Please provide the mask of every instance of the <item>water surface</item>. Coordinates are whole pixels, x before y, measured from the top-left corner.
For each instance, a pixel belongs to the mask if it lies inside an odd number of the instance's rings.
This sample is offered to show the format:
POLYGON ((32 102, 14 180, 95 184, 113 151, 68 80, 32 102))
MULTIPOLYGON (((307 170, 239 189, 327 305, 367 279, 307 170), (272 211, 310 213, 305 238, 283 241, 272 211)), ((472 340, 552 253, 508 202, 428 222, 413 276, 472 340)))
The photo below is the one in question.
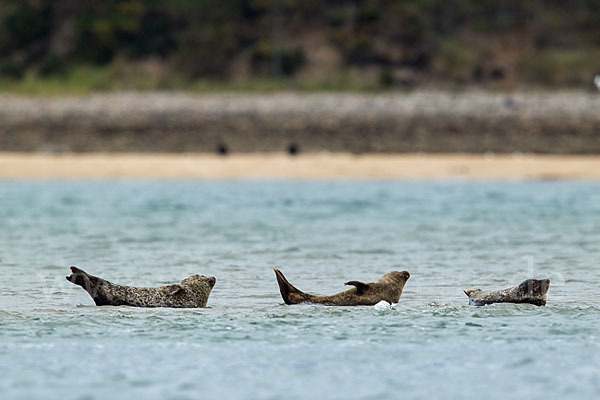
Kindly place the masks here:
POLYGON ((596 398, 600 392, 600 301, 598 290, 600 282, 600 184, 588 182, 191 182, 65 182, 0 182, 0 393, 3 398, 247 398, 476 398, 596 398), (148 287, 171 283, 195 273, 218 277, 206 310, 140 309, 125 307, 95 307, 85 291, 63 279, 72 264, 114 282, 148 287), (295 286, 314 293, 328 294, 340 291, 347 280, 373 281, 393 269, 412 272, 399 305, 391 309, 283 305, 271 267, 278 266, 295 286), (531 277, 552 279, 547 308, 516 304, 469 307, 463 288, 501 289, 531 277))

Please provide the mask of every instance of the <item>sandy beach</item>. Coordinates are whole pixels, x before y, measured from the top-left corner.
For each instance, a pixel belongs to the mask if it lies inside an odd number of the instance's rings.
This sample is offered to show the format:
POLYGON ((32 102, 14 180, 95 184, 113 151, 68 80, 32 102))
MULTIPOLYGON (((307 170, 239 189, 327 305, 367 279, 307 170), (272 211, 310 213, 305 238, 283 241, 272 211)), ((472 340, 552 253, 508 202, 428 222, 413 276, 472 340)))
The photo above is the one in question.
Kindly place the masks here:
POLYGON ((308 179, 312 180, 347 179, 399 180, 408 179, 448 179, 553 180, 568 179, 591 180, 600 179, 600 156, 574 156, 515 154, 508 155, 436 154, 356 155, 340 153, 325 153, 291 156, 281 153, 248 153, 223 156, 197 153, 181 154, 94 153, 82 154, 73 153, 61 154, 33 153, 0 153, 0 179, 204 179, 209 180, 226 179, 308 179))

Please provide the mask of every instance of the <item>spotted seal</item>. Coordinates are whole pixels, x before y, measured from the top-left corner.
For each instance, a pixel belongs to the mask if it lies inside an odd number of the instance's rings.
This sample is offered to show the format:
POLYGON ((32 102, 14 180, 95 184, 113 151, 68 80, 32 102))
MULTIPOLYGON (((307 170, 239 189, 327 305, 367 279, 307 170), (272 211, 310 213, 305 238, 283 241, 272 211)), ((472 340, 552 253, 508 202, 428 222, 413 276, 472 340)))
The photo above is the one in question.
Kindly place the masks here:
POLYGON ((410 276, 409 271, 394 271, 386 274, 376 282, 368 283, 353 281, 346 282, 345 285, 355 286, 354 288, 329 296, 321 296, 305 293, 299 290, 289 283, 281 271, 277 268, 273 268, 275 272, 282 297, 285 303, 289 305, 306 302, 326 305, 349 306, 367 305, 371 306, 376 304, 383 300, 391 304, 399 301, 404 287, 410 276))
POLYGON ((527 279, 517 286, 493 292, 485 292, 480 289, 470 290, 464 290, 464 293, 468 296, 470 305, 479 306, 495 303, 526 303, 533 304, 537 306, 545 306, 547 293, 550 285, 550 279, 536 280, 538 279, 527 279))
POLYGON ((76 267, 71 266, 72 275, 65 277, 68 281, 80 286, 89 293, 97 306, 109 305, 118 306, 123 305, 139 307, 158 307, 191 308, 205 307, 210 293, 216 282, 216 278, 199 275, 195 275, 188 277, 176 284, 152 288, 140 288, 113 284, 101 278, 95 277, 76 267))

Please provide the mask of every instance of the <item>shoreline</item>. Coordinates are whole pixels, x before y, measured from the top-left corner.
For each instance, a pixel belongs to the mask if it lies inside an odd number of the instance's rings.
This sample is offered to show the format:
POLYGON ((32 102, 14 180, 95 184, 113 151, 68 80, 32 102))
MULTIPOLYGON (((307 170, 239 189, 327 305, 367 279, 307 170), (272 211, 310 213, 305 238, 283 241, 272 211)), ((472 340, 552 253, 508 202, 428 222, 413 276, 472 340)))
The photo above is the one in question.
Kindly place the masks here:
POLYGON ((300 180, 434 180, 453 179, 476 180, 600 180, 600 156, 569 155, 497 154, 367 154, 357 155, 346 153, 312 153, 290 156, 284 153, 242 153, 223 156, 205 153, 64 153, 59 154, 0 152, 0 180, 93 179, 140 179, 255 180, 283 179, 300 180))

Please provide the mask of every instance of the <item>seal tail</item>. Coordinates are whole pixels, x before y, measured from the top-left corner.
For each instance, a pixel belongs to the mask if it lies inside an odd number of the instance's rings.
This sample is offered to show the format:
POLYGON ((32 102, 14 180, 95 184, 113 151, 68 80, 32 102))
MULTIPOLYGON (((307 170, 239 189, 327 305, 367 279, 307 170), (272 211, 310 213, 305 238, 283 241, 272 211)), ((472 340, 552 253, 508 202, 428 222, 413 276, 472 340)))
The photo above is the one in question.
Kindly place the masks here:
POLYGON ((287 280, 281 271, 277 268, 273 268, 274 272, 275 272, 281 295, 285 303, 289 305, 298 303, 297 301, 293 301, 290 296, 292 294, 296 294, 304 296, 306 294, 295 287, 290 283, 287 280))

